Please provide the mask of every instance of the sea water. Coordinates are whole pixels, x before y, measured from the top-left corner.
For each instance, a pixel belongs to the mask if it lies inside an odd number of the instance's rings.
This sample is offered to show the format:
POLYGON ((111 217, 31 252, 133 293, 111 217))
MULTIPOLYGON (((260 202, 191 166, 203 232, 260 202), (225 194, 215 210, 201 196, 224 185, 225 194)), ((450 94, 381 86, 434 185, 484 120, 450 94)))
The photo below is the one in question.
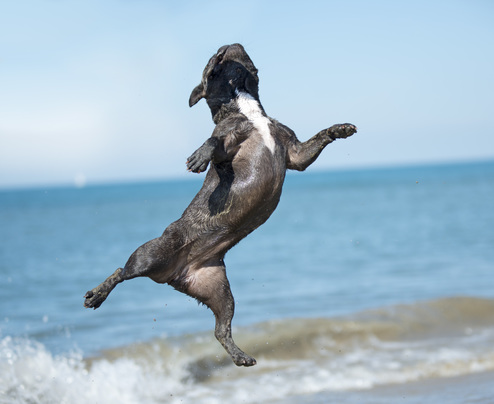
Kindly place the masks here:
POLYGON ((0 403, 119 403, 324 402, 324 394, 347 392, 345 402, 360 402, 350 394, 377 386, 494 370, 494 162, 475 163, 346 171, 289 173, 280 204, 270 220, 227 253, 225 261, 236 304, 233 335, 239 346, 259 361, 254 368, 236 368, 213 337, 214 317, 210 311, 172 288, 143 278, 121 283, 97 311, 83 309, 83 295, 124 264, 136 247, 160 235, 167 225, 178 218, 201 186, 200 179, 148 183, 0 191, 0 403))

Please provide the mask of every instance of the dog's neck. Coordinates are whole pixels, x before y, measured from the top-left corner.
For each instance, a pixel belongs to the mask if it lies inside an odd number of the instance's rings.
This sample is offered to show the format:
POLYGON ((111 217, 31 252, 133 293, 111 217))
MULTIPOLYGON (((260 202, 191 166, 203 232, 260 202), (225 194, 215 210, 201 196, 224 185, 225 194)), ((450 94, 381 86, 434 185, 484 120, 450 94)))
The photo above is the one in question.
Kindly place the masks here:
POLYGON ((236 90, 236 97, 231 100, 227 103, 222 105, 218 111, 213 117, 214 124, 217 124, 232 114, 236 114, 240 113, 247 114, 259 114, 262 116, 266 116, 265 112, 259 100, 255 98, 248 93, 236 90))

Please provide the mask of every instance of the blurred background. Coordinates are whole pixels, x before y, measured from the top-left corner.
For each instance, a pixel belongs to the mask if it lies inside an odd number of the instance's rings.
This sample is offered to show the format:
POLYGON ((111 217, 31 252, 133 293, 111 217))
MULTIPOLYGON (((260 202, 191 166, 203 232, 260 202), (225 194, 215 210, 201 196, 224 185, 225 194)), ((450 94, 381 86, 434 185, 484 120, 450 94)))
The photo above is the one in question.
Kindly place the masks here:
POLYGON ((489 1, 423 1, 405 2, 383 1, 246 1, 93 1, 19 1, 0 4, 0 188, 63 184, 84 184, 186 176, 184 161, 211 133, 213 126, 205 101, 189 110, 188 98, 210 56, 223 44, 242 42, 260 72, 260 96, 267 113, 295 130, 302 141, 333 123, 351 122, 359 127, 359 136, 335 145, 320 157, 312 169, 381 166, 493 158, 494 52, 494 5, 489 1))

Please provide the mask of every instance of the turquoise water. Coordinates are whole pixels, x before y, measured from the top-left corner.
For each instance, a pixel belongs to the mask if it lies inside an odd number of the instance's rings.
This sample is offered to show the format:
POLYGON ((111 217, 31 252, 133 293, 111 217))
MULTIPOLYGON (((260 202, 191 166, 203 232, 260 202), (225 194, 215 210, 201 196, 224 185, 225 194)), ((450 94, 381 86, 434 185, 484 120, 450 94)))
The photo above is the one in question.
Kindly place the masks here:
POLYGON ((431 375, 449 376, 494 368, 494 162, 479 163, 347 171, 292 173, 287 178, 280 205, 268 222, 230 251, 225 260, 236 305, 234 336, 244 350, 257 356, 258 366, 250 370, 233 368, 211 333, 215 322, 210 311, 166 285, 158 285, 147 279, 134 279, 118 286, 98 311, 83 309, 83 295, 124 263, 137 246, 161 234, 167 225, 178 218, 202 184, 196 180, 84 187, 1 191, 0 199, 0 402, 53 402, 53 391, 68 402, 86 401, 104 393, 110 395, 100 402, 219 402, 224 399, 259 403, 249 391, 267 377, 274 386, 260 391, 267 401, 337 390, 356 390, 388 383, 402 383, 431 375), (303 379, 306 387, 294 387, 291 381, 303 379))

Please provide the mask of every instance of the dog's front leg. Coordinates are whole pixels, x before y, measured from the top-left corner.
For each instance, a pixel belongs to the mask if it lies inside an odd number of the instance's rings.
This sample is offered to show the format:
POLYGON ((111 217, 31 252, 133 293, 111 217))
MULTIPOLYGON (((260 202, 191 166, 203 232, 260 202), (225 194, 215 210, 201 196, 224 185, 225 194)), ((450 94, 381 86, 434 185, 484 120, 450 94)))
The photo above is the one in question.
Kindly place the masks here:
POLYGON ((354 125, 346 123, 348 124, 338 124, 321 131, 307 141, 302 143, 295 139, 295 140, 288 149, 287 154, 288 159, 287 164, 287 168, 302 171, 315 161, 325 147, 336 139, 341 138, 346 138, 357 132, 357 129, 354 125))
POLYGON ((244 117, 240 120, 235 115, 232 119, 228 119, 217 125, 211 137, 204 142, 202 146, 197 149, 188 159, 186 164, 188 171, 197 173, 204 172, 207 168, 211 160, 214 164, 232 160, 237 152, 241 143, 245 140, 247 134, 251 128, 244 117), (227 137, 230 139, 226 142, 227 137), (249 130, 245 130, 246 126, 249 130), (224 143, 228 143, 227 147, 224 143))
POLYGON ((186 163, 188 171, 197 173, 204 172, 207 168, 210 162, 215 154, 216 149, 218 149, 222 140, 216 137, 211 137, 204 142, 204 144, 200 147, 188 158, 186 163))

